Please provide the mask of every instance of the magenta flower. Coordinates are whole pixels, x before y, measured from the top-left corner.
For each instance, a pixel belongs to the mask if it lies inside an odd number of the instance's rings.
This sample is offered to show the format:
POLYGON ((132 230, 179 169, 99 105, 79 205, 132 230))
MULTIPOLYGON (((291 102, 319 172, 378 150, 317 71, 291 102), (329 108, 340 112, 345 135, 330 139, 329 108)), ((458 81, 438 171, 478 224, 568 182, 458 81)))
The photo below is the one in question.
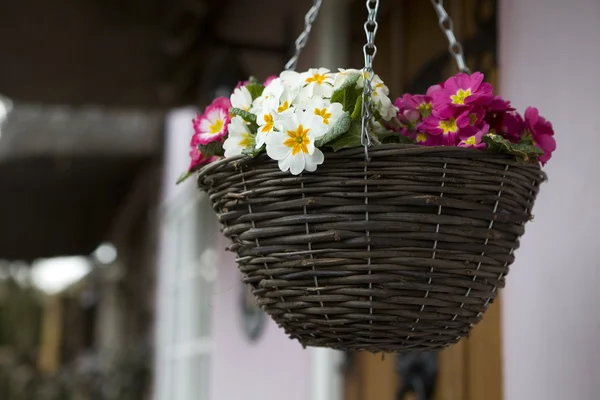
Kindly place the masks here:
POLYGON ((418 126, 419 130, 434 136, 440 136, 440 144, 453 146, 457 144, 458 138, 461 130, 470 127, 469 122, 469 110, 462 112, 458 109, 452 114, 441 115, 435 112, 434 112, 418 126))
POLYGON ((426 132, 416 131, 410 135, 410 138, 414 140, 417 145, 428 146, 438 146, 442 144, 441 140, 439 135, 432 135, 426 132))
MULTIPOLYGON (((402 96, 401 101, 402 104, 406 109, 418 111, 420 115, 423 119, 428 117, 431 113, 433 108, 431 96, 425 95, 414 95, 406 94, 402 96)), ((394 104, 399 108, 401 107, 397 104, 394 104)))
POLYGON ((188 168, 188 172, 190 172, 202 165, 207 164, 220 159, 220 157, 214 156, 206 156, 199 150, 197 145, 191 145, 191 149, 189 154, 191 159, 190 164, 188 168))
POLYGON ((492 100, 487 106, 486 109, 487 107, 488 112, 507 112, 516 110, 511 106, 511 105, 509 101, 505 100, 500 96, 494 96, 492 100))
POLYGON ((433 97, 433 94, 443 88, 443 82, 442 84, 434 85, 430 86, 426 92, 426 96, 433 97))
POLYGON ((480 72, 476 72, 469 76, 464 73, 460 73, 452 77, 445 81, 441 89, 435 90, 432 95, 433 99, 433 108, 443 110, 443 109, 476 105, 487 105, 493 100, 492 90, 492 86, 488 83, 483 82, 484 76, 480 72))
POLYGON ((554 131, 551 123, 539 115, 538 109, 534 107, 528 107, 525 112, 524 117, 525 129, 523 136, 525 140, 529 139, 532 140, 535 145, 544 151, 544 155, 538 157, 543 166, 551 157, 552 153, 556 148, 556 143, 554 137, 554 131))
POLYGON ((238 82, 238 83, 234 89, 241 88, 239 87, 246 86, 248 83, 249 85, 249 80, 245 80, 247 81, 242 81, 238 82))
POLYGON ((222 97, 224 96, 214 99, 213 101, 211 105, 212 105, 225 108, 228 110, 232 107, 230 99, 227 97, 222 97))
POLYGON ((229 109, 222 98, 215 100, 211 105, 207 107, 203 115, 197 115, 197 117, 193 119, 194 135, 192 141, 198 144, 207 144, 216 140, 221 140, 227 133, 227 127, 230 121, 229 109))
POLYGON ((467 129, 463 129, 459 135, 460 141, 458 145, 460 147, 477 148, 479 149, 488 147, 486 143, 482 142, 482 138, 489 132, 489 124, 483 123, 477 126, 469 126, 467 129))
POLYGON ((278 76, 274 75, 273 75, 266 78, 263 84, 265 87, 269 85, 272 81, 278 78, 278 76))
POLYGON ((499 134, 513 143, 519 142, 525 128, 525 124, 521 115, 516 112, 509 112, 504 114, 499 126, 496 130, 496 133, 499 134))

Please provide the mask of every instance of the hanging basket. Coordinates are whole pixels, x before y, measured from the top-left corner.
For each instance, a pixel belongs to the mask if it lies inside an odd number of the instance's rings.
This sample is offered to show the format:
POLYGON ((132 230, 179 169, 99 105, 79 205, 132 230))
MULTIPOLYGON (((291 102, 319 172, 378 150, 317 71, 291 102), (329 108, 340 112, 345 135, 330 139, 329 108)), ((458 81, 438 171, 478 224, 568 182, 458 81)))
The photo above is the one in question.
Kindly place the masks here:
POLYGON ((360 350, 392 352, 437 349, 450 345, 469 333, 502 287, 532 209, 540 184, 546 178, 538 163, 517 162, 512 156, 459 147, 428 147, 398 144, 386 144, 369 147, 370 161, 365 161, 363 148, 326 153, 326 162, 315 171, 293 176, 279 169, 277 163, 264 155, 253 158, 239 156, 212 163, 200 170, 198 177, 199 186, 208 193, 226 236, 230 238, 245 282, 251 286, 258 302, 288 335, 306 346, 320 346, 343 350, 360 350))

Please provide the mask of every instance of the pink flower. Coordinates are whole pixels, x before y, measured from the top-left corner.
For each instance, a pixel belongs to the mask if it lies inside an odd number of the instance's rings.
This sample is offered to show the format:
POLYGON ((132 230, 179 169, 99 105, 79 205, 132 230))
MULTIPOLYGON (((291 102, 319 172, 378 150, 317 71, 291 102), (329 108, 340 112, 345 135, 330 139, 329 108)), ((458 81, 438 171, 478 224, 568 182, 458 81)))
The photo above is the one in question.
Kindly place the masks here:
POLYGON ((199 115, 193 120, 194 134, 192 141, 198 144, 207 144, 216 140, 221 140, 227 133, 227 127, 230 121, 229 107, 224 107, 224 100, 218 99, 207 107, 203 115, 199 115))
POLYGON ((433 99, 433 108, 442 110, 448 108, 453 108, 474 105, 487 105, 491 102, 493 97, 492 92, 492 86, 488 83, 483 82, 484 76, 477 71, 470 76, 464 73, 460 73, 446 80, 441 88, 434 91, 432 95, 433 99))
POLYGON ((278 76, 274 75, 273 75, 266 78, 263 84, 265 87, 269 85, 272 81, 278 78, 278 76))
POLYGON ((230 100, 228 97, 222 97, 219 97, 213 100, 212 105, 225 108, 228 110, 232 107, 230 100))
POLYGON ((458 145, 459 147, 478 148, 486 148, 488 144, 482 142, 482 138, 489 132, 489 124, 484 123, 474 127, 471 126, 467 129, 462 130, 459 136, 460 141, 458 145))
POLYGON ((239 87, 246 86, 248 83, 249 85, 249 80, 245 80, 247 81, 242 81, 238 82, 238 83, 234 89, 241 88, 239 87))
MULTIPOLYGON (((416 95, 404 94, 400 100, 402 104, 406 109, 418 111, 422 118, 427 118, 431 114, 433 106, 432 105, 432 100, 431 96, 423 95, 416 95)), ((395 105, 400 108, 396 103, 395 105)))
POLYGON ((188 172, 190 172, 202 165, 207 164, 220 159, 220 157, 214 156, 206 156, 199 150, 197 145, 192 145, 189 153, 191 160, 190 164, 188 168, 188 172))
POLYGON ((526 140, 528 139, 532 140, 535 145, 544 151, 544 155, 538 157, 543 166, 551 157, 552 153, 556 148, 556 143, 554 137, 554 131, 551 123, 539 115, 537 108, 533 107, 528 107, 526 110, 524 115, 525 131, 523 135, 526 140))
POLYGON ((524 130, 525 126, 522 116, 516 112, 509 112, 504 114, 500 124, 499 128, 496 129, 496 133, 499 134, 513 143, 515 143, 519 141, 524 130))
POLYGON ((441 115, 435 112, 434 112, 420 124, 419 123, 418 129, 423 132, 436 136, 440 136, 440 145, 446 145, 455 146, 457 143, 459 135, 464 128, 472 128, 469 124, 470 119, 469 114, 469 110, 463 111, 456 109, 456 111, 452 114, 441 115))
POLYGON ((438 146, 442 144, 441 140, 439 135, 432 135, 428 133, 419 131, 414 131, 409 137, 414 140, 417 145, 428 146, 438 146))
POLYGON ((505 100, 500 96, 494 96, 491 102, 487 105, 487 109, 488 111, 499 112, 507 112, 516 110, 511 106, 511 105, 509 101, 505 100))

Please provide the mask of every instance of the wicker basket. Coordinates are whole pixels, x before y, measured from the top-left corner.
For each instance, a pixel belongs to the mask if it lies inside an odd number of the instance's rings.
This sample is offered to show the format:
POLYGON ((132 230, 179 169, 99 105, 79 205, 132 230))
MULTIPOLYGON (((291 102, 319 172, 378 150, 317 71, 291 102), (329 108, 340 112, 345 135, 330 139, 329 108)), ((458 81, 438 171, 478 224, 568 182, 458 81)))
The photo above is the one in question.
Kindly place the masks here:
POLYGON ((244 157, 226 159, 206 166, 199 172, 199 186, 208 193, 227 237, 232 240, 244 281, 252 286, 258 302, 288 335, 306 346, 320 346, 338 349, 394 352, 437 349, 454 343, 469 333, 502 287, 532 209, 540 183, 546 179, 538 164, 518 162, 509 156, 473 149, 388 144, 370 147, 370 162, 365 161, 363 147, 326 154, 326 162, 315 172, 297 176, 280 171, 276 163, 263 155, 255 159, 244 157))

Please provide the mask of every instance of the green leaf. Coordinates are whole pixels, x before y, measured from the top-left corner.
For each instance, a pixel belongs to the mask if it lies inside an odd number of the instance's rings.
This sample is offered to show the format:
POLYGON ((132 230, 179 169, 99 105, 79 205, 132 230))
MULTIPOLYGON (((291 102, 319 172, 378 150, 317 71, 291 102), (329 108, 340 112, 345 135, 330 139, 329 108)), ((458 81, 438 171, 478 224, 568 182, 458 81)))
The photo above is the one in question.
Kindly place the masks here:
POLYGON ((342 149, 349 148, 353 148, 357 147, 362 146, 361 139, 361 121, 354 121, 351 125, 349 130, 338 138, 338 139, 330 144, 333 150, 337 152, 342 149))
POLYGON ((242 154, 246 155, 252 158, 256 157, 258 155, 264 151, 265 147, 265 146, 260 147, 262 148, 257 149, 256 146, 252 146, 248 148, 247 148, 242 151, 242 154))
POLYGON ((352 120, 356 120, 357 118, 361 117, 362 113, 362 96, 358 95, 360 96, 357 96, 356 102, 353 110, 351 114, 351 118, 352 120))
POLYGON ((199 144, 198 147, 202 154, 206 156, 224 156, 223 142, 214 141, 205 145, 199 144))
POLYGON ((543 150, 526 142, 513 143, 501 136, 496 134, 491 133, 486 135, 481 140, 488 145, 488 150, 503 153, 515 155, 517 159, 524 161, 533 160, 544 154, 543 150))
POLYGON ((229 111, 230 114, 234 115, 239 116, 247 122, 253 123, 256 124, 256 115, 242 109, 233 107, 229 111))
POLYGON ((351 114, 354 112, 357 101, 357 96, 358 98, 363 91, 355 87, 361 75, 357 73, 348 76, 341 86, 332 93, 331 102, 337 102, 343 104, 343 109, 351 114))
POLYGON ((193 175, 193 172, 191 171, 187 171, 189 172, 182 173, 179 177, 176 182, 176 185, 178 185, 186 180, 191 176, 193 175))
POLYGON ((397 132, 385 130, 380 132, 376 132, 377 139, 378 137, 382 143, 388 143, 409 144, 415 144, 415 141, 408 137, 404 136, 397 132))
POLYGON ((350 129, 351 121, 350 115, 346 112, 340 116, 336 122, 325 134, 325 135, 316 141, 316 146, 320 148, 321 147, 335 140, 350 129))
POLYGON ((246 86, 252 97, 253 100, 259 97, 262 93, 264 89, 263 85, 259 83, 252 83, 252 82, 246 85, 246 86))

